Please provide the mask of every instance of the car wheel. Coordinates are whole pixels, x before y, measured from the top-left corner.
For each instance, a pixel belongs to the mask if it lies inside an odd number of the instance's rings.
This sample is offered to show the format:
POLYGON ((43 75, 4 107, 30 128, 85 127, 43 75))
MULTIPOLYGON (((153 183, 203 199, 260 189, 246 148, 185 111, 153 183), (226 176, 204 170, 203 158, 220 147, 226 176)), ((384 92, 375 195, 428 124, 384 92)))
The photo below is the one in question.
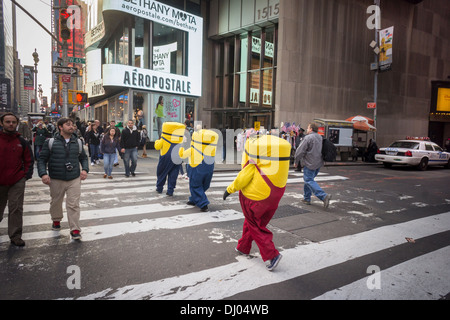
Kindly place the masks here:
POLYGON ((423 158, 419 164, 418 167, 419 170, 424 171, 427 169, 428 165, 428 160, 427 158, 423 158))
POLYGON ((449 158, 448 162, 444 167, 448 169, 450 169, 450 160, 449 158))
POLYGON ((387 168, 391 168, 392 167, 392 163, 383 162, 384 167, 387 168))

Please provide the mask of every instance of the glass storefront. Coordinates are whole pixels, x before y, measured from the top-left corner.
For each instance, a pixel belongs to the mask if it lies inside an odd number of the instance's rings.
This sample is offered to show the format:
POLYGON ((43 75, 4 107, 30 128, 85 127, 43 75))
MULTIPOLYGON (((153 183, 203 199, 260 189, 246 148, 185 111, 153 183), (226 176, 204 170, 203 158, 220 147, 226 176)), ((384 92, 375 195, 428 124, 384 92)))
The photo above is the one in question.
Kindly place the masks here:
MULTIPOLYGON (((95 69, 91 64, 87 71, 91 76, 89 88, 100 84, 104 89, 102 101, 96 102, 92 109, 92 114, 84 113, 85 117, 90 116, 90 120, 97 119, 104 123, 111 121, 125 125, 129 119, 133 120, 140 131, 145 124, 151 141, 159 140, 155 116, 156 106, 161 95, 164 100, 163 121, 184 123, 186 119, 194 120, 198 97, 202 95, 202 77, 203 19, 199 16, 201 3, 197 0, 186 0, 182 1, 164 1, 156 6, 149 6, 147 2, 131 2, 125 7, 116 2, 103 2, 102 12, 115 12, 114 19, 105 19, 105 34, 101 44, 98 61, 103 65, 95 69)), ((97 93, 96 98, 101 97, 97 93)))
POLYGON ((277 63, 276 62, 276 43, 277 27, 273 26, 243 33, 232 37, 223 39, 216 43, 215 54, 215 83, 213 112, 214 111, 212 126, 221 127, 229 126, 236 129, 248 126, 252 127, 255 120, 267 128, 272 127, 273 114, 275 110, 274 92, 277 63), (227 114, 222 116, 223 112, 227 114))

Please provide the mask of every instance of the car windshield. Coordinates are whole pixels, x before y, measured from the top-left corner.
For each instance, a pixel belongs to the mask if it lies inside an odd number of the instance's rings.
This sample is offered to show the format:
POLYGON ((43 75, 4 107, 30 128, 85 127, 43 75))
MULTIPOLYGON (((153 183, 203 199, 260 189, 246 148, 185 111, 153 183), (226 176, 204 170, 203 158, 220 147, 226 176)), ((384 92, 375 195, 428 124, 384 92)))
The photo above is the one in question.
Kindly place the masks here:
POLYGON ((418 150, 419 148, 419 144, 418 142, 404 141, 396 141, 389 146, 392 148, 399 148, 414 149, 418 150))

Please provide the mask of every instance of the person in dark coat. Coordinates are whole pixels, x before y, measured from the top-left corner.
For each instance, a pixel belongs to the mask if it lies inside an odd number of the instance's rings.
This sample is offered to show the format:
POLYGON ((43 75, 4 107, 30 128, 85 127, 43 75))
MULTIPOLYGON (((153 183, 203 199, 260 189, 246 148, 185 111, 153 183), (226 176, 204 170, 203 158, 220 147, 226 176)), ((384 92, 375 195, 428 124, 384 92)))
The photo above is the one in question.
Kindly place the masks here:
POLYGON ((44 125, 42 121, 41 121, 31 131, 35 133, 34 146, 34 152, 35 160, 39 159, 39 154, 42 149, 44 143, 47 138, 51 137, 51 134, 44 125))
POLYGON ((140 134, 137 130, 136 126, 134 124, 133 120, 129 120, 126 129, 125 127, 121 133, 120 145, 121 147, 121 152, 123 155, 123 160, 125 168, 125 176, 129 178, 130 174, 135 177, 135 172, 137 165, 138 153, 138 149, 140 142, 140 134), (131 160, 131 166, 129 165, 131 160))
POLYGON ((13 113, 6 113, 0 117, 0 124, 4 127, 0 132, 0 207, 0 221, 2 221, 6 204, 8 204, 8 235, 13 245, 24 247, 25 243, 22 239, 23 219, 23 205, 26 181, 32 177, 34 161, 32 152, 29 143, 24 139, 20 135, 16 130, 19 120, 13 113))
POLYGON ((50 207, 50 214, 53 222, 52 229, 58 231, 60 230, 60 222, 63 217, 63 210, 62 205, 65 194, 66 196, 66 207, 71 237, 76 240, 81 239, 81 229, 79 224, 80 216, 81 181, 86 179, 89 171, 89 167, 88 158, 85 152, 82 144, 74 133, 75 127, 72 120, 68 118, 61 118, 57 124, 59 131, 53 139, 53 143, 50 151, 49 140, 45 142, 38 160, 38 174, 44 184, 49 185, 51 198, 50 207))

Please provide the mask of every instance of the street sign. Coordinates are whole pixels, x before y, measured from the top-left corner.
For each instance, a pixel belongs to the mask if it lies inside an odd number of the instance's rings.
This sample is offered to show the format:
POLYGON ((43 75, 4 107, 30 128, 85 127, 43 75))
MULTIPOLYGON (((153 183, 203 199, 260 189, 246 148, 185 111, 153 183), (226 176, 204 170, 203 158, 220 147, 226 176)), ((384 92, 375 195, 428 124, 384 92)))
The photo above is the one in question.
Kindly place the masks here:
POLYGON ((85 58, 73 57, 68 57, 68 62, 70 63, 85 64, 86 62, 85 58))
POLYGON ((376 109, 377 105, 376 103, 368 103, 367 106, 368 109, 376 109))
POLYGON ((52 71, 53 73, 62 74, 67 74, 71 75, 76 74, 78 73, 78 69, 73 67, 64 67, 54 66, 52 67, 52 71))
POLYGON ((66 83, 70 83, 71 81, 71 75, 68 75, 65 74, 61 75, 62 82, 66 83))

